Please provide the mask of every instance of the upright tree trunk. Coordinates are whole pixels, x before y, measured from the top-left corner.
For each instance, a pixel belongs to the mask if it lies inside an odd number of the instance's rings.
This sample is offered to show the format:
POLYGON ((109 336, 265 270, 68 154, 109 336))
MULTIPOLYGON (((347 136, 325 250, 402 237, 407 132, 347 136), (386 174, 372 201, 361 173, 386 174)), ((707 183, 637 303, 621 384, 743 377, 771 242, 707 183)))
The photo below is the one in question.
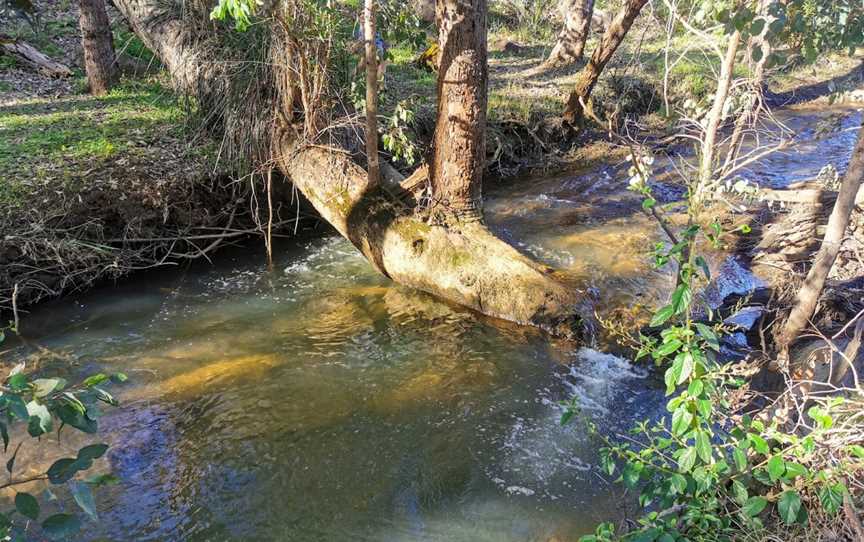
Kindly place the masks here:
POLYGON ((585 45, 590 32, 594 7, 594 0, 569 0, 566 5, 566 11, 564 15, 564 25, 550 54, 544 63, 545 67, 554 68, 576 63, 582 59, 585 45))
POLYGON ((698 184, 695 195, 696 203, 700 204, 705 198, 712 185, 715 169, 717 135, 723 119, 724 108, 729 95, 733 76, 736 56, 740 40, 740 33, 736 30, 730 37, 724 57, 722 61, 721 70, 712 106, 707 118, 707 123, 703 137, 700 152, 700 164, 698 184))
POLYGON ((783 359, 788 359, 788 349, 806 327, 814 312, 826 280, 835 260, 846 233, 851 214, 855 206, 856 197, 864 179, 864 124, 862 124, 849 166, 842 182, 838 196, 828 221, 827 228, 819 251, 797 295, 791 312, 778 338, 778 345, 783 359))
POLYGON ((369 182, 372 187, 379 182, 380 172, 378 150, 377 121, 378 109, 378 64, 376 42, 375 17, 375 0, 365 0, 364 9, 364 31, 366 75, 366 143, 369 182))
POLYGON ((438 103, 430 173, 435 211, 438 216, 446 220, 469 221, 480 220, 482 215, 482 175, 484 170, 487 91, 486 0, 437 0, 436 17, 438 23, 440 53, 437 88, 438 103))
POLYGON ((569 97, 563 115, 564 121, 571 125, 575 125, 581 122, 583 115, 582 103, 587 105, 592 91, 598 80, 603 70, 618 48, 641 10, 648 0, 627 0, 611 22, 604 33, 601 41, 593 52, 589 61, 579 74, 575 88, 569 97))
POLYGON ((98 96, 106 94, 115 81, 116 75, 115 53, 113 46, 113 40, 108 18, 105 8, 104 0, 79 0, 79 22, 82 35, 82 43, 86 73, 91 93, 98 96))

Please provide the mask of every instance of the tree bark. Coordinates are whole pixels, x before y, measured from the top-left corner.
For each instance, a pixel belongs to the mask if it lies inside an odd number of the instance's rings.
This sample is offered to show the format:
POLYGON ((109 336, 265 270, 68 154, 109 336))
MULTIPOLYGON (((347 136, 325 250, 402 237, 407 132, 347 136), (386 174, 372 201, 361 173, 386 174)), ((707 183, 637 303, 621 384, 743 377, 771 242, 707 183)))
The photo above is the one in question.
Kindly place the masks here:
POLYGON ((700 164, 698 184, 695 194, 695 200, 697 205, 703 201, 711 187, 714 175, 717 135, 723 119, 724 108, 729 95, 733 76, 736 56, 740 40, 740 34, 737 30, 730 36, 727 49, 721 64, 721 70, 712 106, 707 118, 707 123, 703 137, 700 152, 700 164))
POLYGON ((778 344, 782 359, 788 359, 788 349, 806 327, 813 314, 828 275, 833 266, 842 242, 845 237, 851 214, 855 206, 856 198, 864 177, 864 124, 862 124, 849 166, 842 182, 838 196, 828 221, 826 232, 819 251, 797 295, 791 312, 778 338, 778 344))
POLYGON ((376 46, 375 13, 375 0, 365 0, 364 9, 364 34, 366 65, 366 147, 367 154, 369 183, 373 186, 379 182, 380 176, 378 149, 377 119, 378 113, 378 62, 376 46))
POLYGON ((544 67, 555 68, 576 63, 582 59, 585 45, 590 32, 594 7, 594 0, 571 0, 567 2, 564 18, 564 25, 558 37, 555 45, 544 63, 544 67))
POLYGON ((113 46, 113 40, 109 22, 105 7, 104 0, 79 0, 79 22, 82 35, 82 42, 86 72, 91 94, 99 96, 106 94, 113 84, 116 78, 115 52, 113 46))
POLYGON ((572 126, 580 123, 583 117, 583 103, 587 105, 592 91, 605 67, 623 40, 638 15, 648 0, 627 0, 608 26, 600 42, 593 52, 589 61, 579 74, 575 88, 571 93, 568 99, 563 116, 564 121, 572 126))
POLYGON ((438 103, 430 173, 434 211, 445 220, 470 221, 480 220, 482 216, 482 177, 485 166, 485 137, 487 94, 486 0, 437 0, 436 19, 438 23, 440 53, 437 86, 438 103))
MULTIPOLYGON (((467 221, 456 227, 428 222, 420 212, 407 189, 382 178, 379 186, 370 186, 367 173, 351 159, 350 154, 328 146, 306 144, 289 122, 279 122, 274 129, 272 155, 278 167, 336 230, 358 248, 376 269, 393 280, 487 315, 521 324, 536 326, 558 336, 578 337, 583 329, 578 312, 584 305, 584 299, 575 288, 563 281, 548 267, 534 262, 495 236, 479 221, 467 221)), ((221 80, 226 74, 211 64, 188 34, 188 29, 179 19, 165 16, 160 0, 114 0, 142 40, 156 52, 170 72, 177 90, 185 93, 216 92, 228 86, 221 80)), ((479 177, 461 177, 470 181, 479 184, 479 177)), ((447 157, 441 156, 444 166, 450 167, 447 157)))

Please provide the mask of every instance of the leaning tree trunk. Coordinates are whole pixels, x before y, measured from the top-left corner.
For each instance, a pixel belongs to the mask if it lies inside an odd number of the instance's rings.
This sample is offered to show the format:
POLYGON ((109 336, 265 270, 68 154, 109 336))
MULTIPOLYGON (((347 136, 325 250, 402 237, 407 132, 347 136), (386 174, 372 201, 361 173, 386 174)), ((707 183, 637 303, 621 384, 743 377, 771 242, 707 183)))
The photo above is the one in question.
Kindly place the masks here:
POLYGON ((106 94, 113 84, 116 77, 116 66, 112 35, 107 14, 105 8, 104 0, 79 0, 79 21, 82 34, 82 42, 85 66, 90 92, 97 96, 106 94))
POLYGON ((789 347, 806 327, 813 314, 828 275, 834 263, 848 227, 851 214, 855 206, 856 198, 864 178, 864 124, 862 124, 849 166, 842 182, 838 196, 828 221, 827 229, 820 248, 802 286, 798 292, 791 312, 778 338, 778 345, 782 359, 787 360, 789 347))
MULTIPOLYGON (((379 186, 371 186, 366 172, 351 159, 351 154, 329 146, 305 144, 291 123, 276 122, 272 139, 272 155, 278 167, 331 225, 361 251, 375 268, 395 281, 491 316, 544 329, 556 335, 575 336, 582 330, 577 310, 583 300, 575 289, 558 279, 550 268, 536 263, 493 235, 480 221, 466 221, 455 226, 429 222, 418 209, 409 190, 382 178, 379 186)), ((188 27, 179 18, 167 16, 159 0, 114 0, 143 42, 157 53, 168 70, 178 91, 193 94, 217 94, 226 87, 223 77, 226 72, 208 60, 189 35, 188 27)), ((467 193, 469 198, 479 198, 479 188, 472 186, 466 191, 453 190, 452 194, 467 193)), ((445 161, 438 171, 449 176, 450 166, 445 161)), ((293 101, 283 100, 288 108, 293 101)), ((291 118, 284 110, 280 116, 291 118)))
POLYGON ((480 220, 482 211, 482 177, 484 169, 487 92, 486 0, 439 0, 436 7, 440 51, 437 89, 438 103, 430 173, 434 211, 443 222, 480 220))
POLYGON ((594 8, 594 0, 571 0, 566 3, 564 18, 564 25, 558 37, 555 45, 544 63, 544 67, 551 68, 556 68, 576 63, 582 59, 585 45, 590 32, 594 8))
POLYGON ((611 22, 604 33, 601 41, 593 52, 588 64, 583 68, 578 77, 575 88, 571 93, 568 99, 563 116, 564 121, 572 126, 580 123, 583 117, 583 104, 587 105, 592 91, 605 67, 623 40, 641 10, 648 0, 626 0, 624 5, 611 22))

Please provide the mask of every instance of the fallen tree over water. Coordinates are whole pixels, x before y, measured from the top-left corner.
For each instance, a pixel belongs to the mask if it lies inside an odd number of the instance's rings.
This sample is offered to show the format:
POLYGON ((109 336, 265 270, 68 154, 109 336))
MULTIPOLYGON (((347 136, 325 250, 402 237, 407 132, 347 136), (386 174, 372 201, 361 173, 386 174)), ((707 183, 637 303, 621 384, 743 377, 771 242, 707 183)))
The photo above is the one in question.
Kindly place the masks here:
POLYGON ((151 0, 116 0, 116 4, 143 42, 161 58, 178 90, 195 97, 212 126, 219 124, 234 152, 246 152, 256 163, 280 170, 332 226, 357 247, 377 270, 396 281, 497 318, 534 326, 568 338, 580 332, 576 309, 580 300, 576 290, 559 279, 552 270, 531 260, 491 233, 483 223, 481 180, 485 150, 486 66, 486 8, 484 0, 468 2, 443 1, 438 3, 439 39, 441 54, 438 85, 438 119, 428 179, 411 192, 392 180, 372 187, 363 167, 358 125, 347 110, 338 115, 327 70, 335 51, 333 43, 308 38, 312 14, 289 1, 274 8, 272 26, 255 43, 265 49, 264 72, 242 82, 235 64, 219 61, 219 39, 207 33, 206 14, 197 14, 197 24, 151 0))

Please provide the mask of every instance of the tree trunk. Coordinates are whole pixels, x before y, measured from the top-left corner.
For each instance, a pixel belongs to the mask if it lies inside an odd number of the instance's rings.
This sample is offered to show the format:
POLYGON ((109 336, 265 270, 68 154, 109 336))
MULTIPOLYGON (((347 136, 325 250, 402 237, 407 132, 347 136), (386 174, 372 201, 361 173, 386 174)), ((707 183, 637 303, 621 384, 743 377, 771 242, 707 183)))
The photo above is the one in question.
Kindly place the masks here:
POLYGON ((579 74, 575 88, 569 97, 563 115, 564 121, 571 125, 576 125, 581 122, 583 115, 583 103, 587 105, 592 91, 606 65, 622 42, 628 31, 641 10, 648 0, 626 0, 625 4, 608 26, 600 42, 593 52, 589 61, 579 74))
POLYGON ((836 201, 829 219, 825 235, 822 241, 821 247, 807 276, 797 295, 791 312, 778 338, 778 343, 782 359, 788 359, 789 346, 795 341, 806 327, 814 312, 825 282, 837 256, 841 244, 846 234, 851 214, 855 206, 856 197, 864 179, 864 124, 862 124, 849 166, 844 178, 836 201))
POLYGON ((86 72, 91 93, 98 96, 106 94, 115 81, 116 74, 115 55, 113 45, 113 40, 108 18, 105 8, 104 0, 79 0, 79 6, 80 12, 79 21, 82 34, 82 42, 86 72))
POLYGON ((594 7, 594 0, 569 0, 566 5, 566 13, 564 13, 564 25, 558 37, 555 45, 544 63, 545 67, 553 68, 560 67, 575 63, 582 59, 585 45, 590 32, 594 7))
POLYGON ((700 152, 700 164, 698 184, 695 194, 695 200, 698 206, 704 200, 711 187, 715 170, 715 159, 717 135, 723 119, 724 108, 729 95, 733 76, 736 56, 740 40, 740 33, 736 30, 730 37, 722 63, 721 70, 712 106, 707 118, 707 123, 703 137, 700 152))
POLYGON ((438 24, 440 53, 437 88, 438 103, 430 173, 434 211, 443 220, 471 221, 480 220, 482 213, 482 177, 485 166, 485 139, 487 91, 486 0, 437 0, 436 19, 438 24))
POLYGON ((378 62, 376 46, 375 13, 375 0, 365 0, 364 11, 364 33, 366 68, 366 146, 367 153, 369 182, 372 187, 379 182, 380 176, 378 149, 377 121, 378 109, 378 62))
MULTIPOLYGON (((583 330, 577 310, 585 304, 577 290, 559 279, 550 268, 534 262, 495 236, 479 221, 464 222, 456 228, 430 223, 419 213, 407 190, 382 178, 379 186, 370 186, 367 173, 352 160, 350 154, 327 146, 306 144, 289 122, 279 122, 274 129, 272 155, 278 167, 309 200, 326 221, 360 250, 375 268, 395 281, 496 318, 538 327, 560 336, 575 337, 583 330)), ((144 43, 157 53, 170 72, 177 90, 191 94, 219 92, 227 86, 222 78, 226 75, 196 48, 187 28, 179 19, 165 16, 160 0, 114 0, 144 43)), ((479 200, 479 176, 456 176, 477 186, 476 195, 479 200)), ((449 158, 441 156, 445 169, 450 167, 449 158)))
POLYGON ((55 61, 29 44, 4 34, 0 34, 0 54, 4 53, 13 55, 27 65, 33 68, 44 75, 51 77, 64 77, 71 76, 72 72, 67 66, 55 61))

